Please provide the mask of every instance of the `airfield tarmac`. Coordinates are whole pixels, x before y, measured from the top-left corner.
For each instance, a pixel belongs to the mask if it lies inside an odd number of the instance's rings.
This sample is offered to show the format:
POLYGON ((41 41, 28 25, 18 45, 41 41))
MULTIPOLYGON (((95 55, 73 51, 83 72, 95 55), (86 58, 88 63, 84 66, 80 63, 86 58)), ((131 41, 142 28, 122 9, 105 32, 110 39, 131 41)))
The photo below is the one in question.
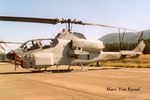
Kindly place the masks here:
POLYGON ((83 72, 78 70, 79 69, 77 66, 73 72, 62 71, 65 67, 64 65, 59 72, 55 71, 54 72, 54 67, 48 69, 48 72, 34 72, 34 73, 29 70, 18 68, 17 71, 14 71, 14 65, 4 63, 0 63, 0 100, 150 100, 150 69, 143 68, 137 69, 139 68, 117 68, 93 67, 88 71, 83 72))

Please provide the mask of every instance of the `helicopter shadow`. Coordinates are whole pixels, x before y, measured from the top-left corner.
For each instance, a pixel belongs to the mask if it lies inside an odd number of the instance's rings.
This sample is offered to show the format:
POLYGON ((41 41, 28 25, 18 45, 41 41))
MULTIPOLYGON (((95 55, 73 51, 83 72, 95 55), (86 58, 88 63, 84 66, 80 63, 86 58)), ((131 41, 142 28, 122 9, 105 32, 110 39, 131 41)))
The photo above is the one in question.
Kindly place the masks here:
POLYGON ((86 72, 90 71, 103 70, 114 70, 123 69, 121 68, 115 67, 117 68, 107 68, 93 69, 89 69, 85 71, 80 70, 78 69, 79 70, 69 69, 71 70, 66 69, 54 70, 45 70, 47 71, 43 70, 37 71, 33 70, 24 72, 16 72, 18 71, 14 72, 0 72, 0 75, 11 75, 15 74, 13 75, 17 74, 15 75, 20 74, 33 74, 46 73, 64 73, 77 72, 86 72))
POLYGON ((88 69, 88 71, 101 70, 115 70, 124 69, 120 67, 115 67, 113 68, 106 68, 94 69, 88 69))
POLYGON ((72 71, 74 69, 70 70, 45 70, 47 71, 43 70, 37 71, 33 70, 24 72, 16 72, 18 71, 14 72, 0 72, 0 75, 6 75, 19 74, 34 74, 32 73, 36 74, 43 73, 49 73, 47 72, 54 73, 67 73, 72 71))

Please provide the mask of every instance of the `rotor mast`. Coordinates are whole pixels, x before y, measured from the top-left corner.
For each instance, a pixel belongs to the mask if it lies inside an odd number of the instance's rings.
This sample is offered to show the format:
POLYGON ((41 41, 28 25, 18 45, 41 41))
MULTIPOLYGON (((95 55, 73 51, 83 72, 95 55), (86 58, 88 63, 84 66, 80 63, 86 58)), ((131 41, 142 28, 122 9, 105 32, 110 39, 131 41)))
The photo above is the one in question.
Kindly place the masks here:
POLYGON ((68 26, 67 29, 70 34, 71 30, 71 19, 68 19, 68 24, 67 22, 68 26))

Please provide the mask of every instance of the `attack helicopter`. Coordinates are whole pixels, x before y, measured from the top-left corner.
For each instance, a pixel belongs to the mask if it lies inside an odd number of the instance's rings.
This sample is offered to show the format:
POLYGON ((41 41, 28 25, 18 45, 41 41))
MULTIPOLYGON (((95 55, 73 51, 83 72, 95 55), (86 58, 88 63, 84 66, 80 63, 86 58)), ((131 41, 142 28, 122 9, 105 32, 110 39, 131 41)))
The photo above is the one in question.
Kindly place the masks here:
MULTIPOLYGON (((0 16, 0 21, 8 21, 27 22, 36 23, 51 24, 55 25, 56 24, 67 24, 67 30, 63 29, 63 31, 61 32, 54 38, 35 39, 29 40, 23 43, 18 49, 10 51, 7 55, 8 59, 15 60, 15 62, 19 62, 19 65, 23 68, 31 68, 41 70, 39 69, 45 68, 45 71, 48 67, 56 65, 57 67, 61 65, 69 65, 68 69, 70 69, 70 66, 76 65, 80 65, 83 70, 84 70, 83 66, 82 65, 105 60, 110 60, 119 59, 117 54, 117 58, 114 58, 111 56, 115 54, 111 53, 106 53, 102 51, 105 47, 102 41, 98 40, 87 40, 84 35, 76 32, 72 32, 71 29, 72 24, 84 25, 88 25, 104 27, 120 29, 134 31, 136 30, 134 30, 121 27, 112 26, 99 24, 89 23, 85 23, 81 21, 74 20, 68 19, 56 19, 36 18, 22 17, 4 16, 0 16)), ((119 57, 121 56, 119 53, 119 57)), ((14 64, 17 65, 17 63, 14 64)))

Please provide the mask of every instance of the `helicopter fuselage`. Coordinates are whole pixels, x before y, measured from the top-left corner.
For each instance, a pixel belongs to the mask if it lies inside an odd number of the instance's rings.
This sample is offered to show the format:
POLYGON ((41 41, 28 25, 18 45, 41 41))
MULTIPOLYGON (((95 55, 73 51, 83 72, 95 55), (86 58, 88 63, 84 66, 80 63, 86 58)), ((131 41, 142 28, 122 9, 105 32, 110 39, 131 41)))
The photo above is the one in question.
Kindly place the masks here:
POLYGON ((96 62, 100 60, 99 58, 101 51, 104 47, 103 42, 99 41, 88 40, 82 39, 69 40, 61 39, 33 39, 35 40, 30 40, 21 45, 19 49, 20 51, 18 52, 20 56, 21 56, 23 60, 21 60, 21 67, 26 68, 44 68, 55 65, 72 65, 87 64, 92 62, 96 62))

